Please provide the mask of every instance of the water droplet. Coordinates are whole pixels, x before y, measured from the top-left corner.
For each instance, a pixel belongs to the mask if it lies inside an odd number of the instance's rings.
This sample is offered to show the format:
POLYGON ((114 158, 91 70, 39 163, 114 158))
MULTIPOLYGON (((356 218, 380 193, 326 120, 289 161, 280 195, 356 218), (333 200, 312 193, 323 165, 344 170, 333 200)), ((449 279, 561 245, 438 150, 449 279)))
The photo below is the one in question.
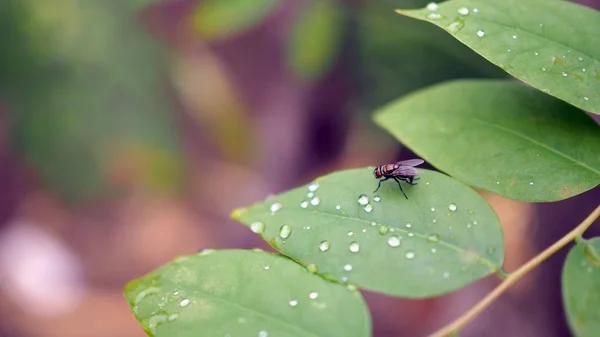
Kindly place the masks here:
POLYGON ((465 7, 462 7, 457 10, 457 12, 461 15, 468 15, 469 13, 469 9, 465 7))
POLYGON ((172 322, 176 320, 179 316, 179 314, 178 313, 174 313, 170 315, 169 315, 167 319, 167 321, 172 322))
POLYGON ((477 225, 478 221, 477 223, 477 220, 474 220, 473 223, 473 225, 477 225))
POLYGON ((300 205, 302 209, 303 208, 307 208, 308 206, 308 201, 304 200, 305 201, 302 201, 300 205))
POLYGON ((251 224, 250 227, 252 231, 258 234, 260 234, 264 233, 265 225, 264 223, 260 222, 255 222, 251 224))
POLYGON ((160 288, 156 287, 151 287, 142 291, 136 296, 134 304, 139 304, 143 299, 150 295, 156 294, 160 292, 160 288))
POLYGON ((365 233, 366 231, 366 229, 363 229, 362 232, 365 233))
POLYGON ((356 286, 352 284, 348 284, 347 286, 346 284, 346 288, 351 291, 356 291, 357 289, 357 287, 356 286))
POLYGON ((469 209, 468 212, 468 214, 472 215, 476 213, 471 209, 469 209))
POLYGON ((439 240, 439 234, 432 234, 427 237, 427 239, 428 241, 433 242, 438 242, 439 240))
POLYGON ((375 195, 373 199, 375 202, 378 202, 382 199, 377 195, 375 195))
POLYGON ((186 298, 187 299, 182 299, 179 304, 181 307, 185 307, 189 305, 190 304, 190 300, 186 298))
POLYGON ((468 223, 466 226, 467 230, 468 229, 472 227, 471 223, 468 223))
POLYGON ((457 210, 457 205, 453 203, 451 203, 448 207, 449 210, 453 212, 457 210))
POLYGON ((429 185, 429 182, 424 183, 427 185, 429 185))
POLYGON ((512 35, 513 40, 514 39, 517 39, 517 35, 512 35))
POLYGON ((272 204, 271 203, 270 210, 273 214, 274 213, 281 209, 284 206, 281 203, 277 202, 276 202, 272 204))
POLYGON ((532 182, 530 182, 529 185, 534 185, 534 183, 532 182))
POLYGON ((442 276, 442 277, 446 279, 449 278, 450 274, 449 272, 444 272, 442 276))
POLYGON ((148 321, 148 326, 151 331, 154 332, 157 327, 158 326, 162 324, 166 321, 167 321, 167 316, 165 315, 154 315, 153 317, 152 315, 148 321))
POLYGON ((348 281, 348 277, 347 276, 343 276, 342 278, 341 276, 341 281, 343 282, 347 282, 348 281))
POLYGON ((354 253, 359 252, 360 248, 360 246, 358 242, 352 242, 349 247, 350 251, 354 253))
POLYGON ((579 62, 580 61, 583 61, 583 58, 582 57, 578 57, 579 62))
POLYGON ((269 270, 270 268, 270 266, 268 265, 264 265, 263 268, 265 270, 269 270))
POLYGON ((546 68, 544 67, 540 68, 543 70, 541 71, 546 71, 546 68))
POLYGON ((312 192, 315 192, 319 187, 319 183, 316 181, 311 182, 308 186, 308 190, 312 192))
POLYGON ((307 194, 308 199, 309 198, 313 198, 314 197, 314 193, 310 192, 307 194))
POLYGON ((563 77, 565 77, 569 75, 565 72, 563 72, 561 73, 563 77))
POLYGON ((279 236, 283 239, 287 239, 290 235, 292 231, 292 227, 288 225, 282 225, 279 232, 279 236))
POLYGON ((433 212, 436 210, 435 207, 431 207, 430 211, 431 210, 433 212))
POLYGON ((369 203, 369 199, 367 195, 363 194, 361 194, 358 199, 358 203, 361 205, 367 205, 369 203))
POLYGON ((268 337, 268 335, 267 331, 260 331, 258 335, 258 337, 268 337))
POLYGON ((319 294, 316 292, 311 292, 310 294, 309 292, 309 297, 310 299, 314 299, 318 298, 319 294))
POLYGON ((204 249, 197 254, 199 256, 205 256, 211 254, 217 250, 214 249, 204 249))
POLYGON ((316 273, 318 269, 318 267, 314 264, 311 263, 306 266, 307 270, 312 273, 316 273))
POLYGON ((476 33, 478 37, 483 37, 485 34, 486 33, 482 30, 478 30, 476 33))
POLYGON ((496 184, 499 185, 501 183, 498 181, 496 181, 496 184))
POLYGON ((434 11, 438 10, 439 7, 437 3, 430 2, 432 3, 427 4, 426 9, 430 11, 434 11))
POLYGON ((409 232, 407 235, 410 237, 413 237, 414 235, 414 233, 413 232, 409 232))
POLYGON ((438 220, 434 219, 433 218, 432 223, 437 223, 437 221, 438 220))
POLYGON ((447 28, 450 33, 455 34, 459 32, 464 27, 464 23, 460 21, 455 21, 451 23, 450 23, 447 28))
POLYGON ((296 307, 298 305, 298 301, 296 300, 290 300, 289 302, 289 306, 294 307, 296 307))
POLYGON ((401 242, 401 241, 399 237, 394 235, 395 236, 390 236, 388 239, 388 245, 392 247, 396 247, 400 246, 401 242))
POLYGON ((379 228, 379 234, 384 235, 388 232, 389 228, 387 225, 381 225, 379 228))
POLYGON ((486 250, 487 254, 490 255, 494 255, 496 251, 496 249, 492 246, 488 246, 486 250))
POLYGON ((431 253, 435 254, 437 252, 436 248, 431 248, 431 253))
POLYGON ((407 251, 405 254, 406 259, 414 259, 416 256, 416 254, 412 251, 407 251))
POLYGON ((351 264, 348 264, 344 265, 343 269, 346 271, 350 271, 354 268, 353 267, 351 264))
POLYGON ((585 99, 583 100, 587 100, 586 101, 590 99, 586 96, 582 97, 585 99))
POLYGON ((375 221, 371 222, 370 226, 371 225, 373 227, 377 226, 378 225, 377 222, 373 222, 375 221))
MULTIPOLYGON (((507 49, 508 52, 511 52, 511 49, 507 49)), ((504 68, 503 67, 503 69, 504 69, 504 68)))
POLYGON ((478 9, 476 8, 474 8, 473 11, 474 13, 478 13, 478 9))
POLYGON ((406 223, 405 226, 407 228, 411 228, 412 226, 412 224, 410 223, 406 223))
POLYGON ((330 243, 327 241, 322 241, 319 245, 319 249, 322 251, 327 251, 330 247, 330 243))
POLYGON ((585 72, 586 72, 586 68, 582 68, 582 71, 585 72))
POLYGON ((335 208, 336 210, 340 210, 341 208, 341 206, 340 205, 336 205, 335 208))
POLYGON ((351 231, 350 230, 347 234, 348 236, 352 236, 354 233, 351 231))
POLYGON ((310 203, 312 204, 310 205, 316 206, 320 204, 320 198, 316 196, 315 197, 311 199, 310 203))
POLYGON ((538 52, 534 52, 534 53, 536 56, 540 54, 538 52))
POLYGON ((371 204, 367 204, 364 208, 364 211, 368 213, 369 213, 373 210, 373 206, 371 204))
POLYGON ((427 15, 427 19, 432 20, 439 20, 441 17, 441 15, 437 13, 431 13, 427 15))

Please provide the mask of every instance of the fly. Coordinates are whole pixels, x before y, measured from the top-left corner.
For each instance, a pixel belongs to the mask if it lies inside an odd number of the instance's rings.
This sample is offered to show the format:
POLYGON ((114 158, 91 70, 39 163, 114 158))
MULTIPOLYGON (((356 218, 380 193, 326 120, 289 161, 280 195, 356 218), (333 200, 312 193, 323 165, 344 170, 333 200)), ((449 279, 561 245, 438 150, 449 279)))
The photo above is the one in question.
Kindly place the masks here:
POLYGON ((418 175, 422 173, 414 167, 424 163, 424 160, 420 159, 412 159, 381 165, 376 167, 373 172, 376 179, 381 179, 375 192, 380 188, 381 182, 385 181, 389 179, 394 179, 397 183, 405 197, 408 198, 401 186, 400 181, 401 180, 411 185, 416 185, 417 183, 413 181, 419 179, 418 175))

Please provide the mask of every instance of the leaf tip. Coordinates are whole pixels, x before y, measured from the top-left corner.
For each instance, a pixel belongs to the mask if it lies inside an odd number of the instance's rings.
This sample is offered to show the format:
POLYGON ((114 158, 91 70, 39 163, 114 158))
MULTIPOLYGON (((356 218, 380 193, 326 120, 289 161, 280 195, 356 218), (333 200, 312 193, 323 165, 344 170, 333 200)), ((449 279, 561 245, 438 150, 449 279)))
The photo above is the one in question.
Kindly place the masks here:
POLYGON ((243 214, 247 212, 247 208, 241 207, 237 208, 235 208, 230 214, 230 218, 234 220, 239 221, 241 222, 241 218, 243 214))

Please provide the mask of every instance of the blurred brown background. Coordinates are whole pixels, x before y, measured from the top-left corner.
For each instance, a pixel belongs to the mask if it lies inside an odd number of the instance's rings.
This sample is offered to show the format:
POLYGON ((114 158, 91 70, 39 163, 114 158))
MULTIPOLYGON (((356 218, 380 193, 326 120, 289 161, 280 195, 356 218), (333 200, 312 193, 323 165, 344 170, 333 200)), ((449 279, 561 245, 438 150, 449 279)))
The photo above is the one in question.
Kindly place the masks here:
MULTIPOLYGON (((0 45, 0 337, 144 337, 121 292, 125 283, 179 256, 207 248, 268 248, 252 232, 229 219, 228 212, 335 170, 371 165, 414 156, 369 120, 374 108, 411 91, 452 78, 505 78, 505 74, 433 26, 394 14, 393 8, 421 8, 429 1, 411 0, 326 1, 322 0, 258 0, 251 2, 227 0, 4 0, 0 2, 0 33, 5 37, 0 45)), ((562 313, 559 277, 564 250, 515 286, 465 330, 460 336, 569 336, 562 313)), ((559 204, 531 205, 483 193, 499 214, 505 231, 507 271, 512 271, 584 219, 600 199, 599 188, 559 204)), ((426 300, 404 300, 366 293, 373 319, 375 336, 423 336, 459 316, 499 282, 492 276, 454 294, 426 300)), ((599 1, 586 1, 585 5, 600 7, 599 1)))

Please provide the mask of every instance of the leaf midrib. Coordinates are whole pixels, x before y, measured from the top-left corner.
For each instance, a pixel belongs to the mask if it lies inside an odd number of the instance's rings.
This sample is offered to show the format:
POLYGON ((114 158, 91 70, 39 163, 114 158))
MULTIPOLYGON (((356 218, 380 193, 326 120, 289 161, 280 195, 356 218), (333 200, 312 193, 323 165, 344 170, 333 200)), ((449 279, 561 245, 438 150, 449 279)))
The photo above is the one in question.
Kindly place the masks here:
POLYGON ((515 135, 536 145, 542 148, 558 155, 573 162, 574 163, 579 165, 600 176, 600 171, 594 169, 586 164, 575 159, 562 152, 560 152, 538 141, 516 131, 501 125, 497 124, 477 118, 478 117, 473 117, 473 121, 493 127, 508 133, 515 135))
MULTIPOLYGON (((474 252, 452 244, 441 239, 436 242, 459 252, 464 252, 472 254, 475 254, 480 262, 488 267, 493 271, 497 271, 501 267, 494 262, 487 259, 481 256, 479 252, 474 252)), ((369 225, 371 221, 342 215, 338 214, 321 211, 311 211, 291 209, 287 209, 284 211, 291 212, 299 212, 303 213, 308 212, 317 214, 321 214, 334 217, 362 222, 363 222, 369 225)), ((415 236, 427 240, 427 235, 415 232, 412 232, 415 236)), ((410 232, 400 227, 392 227, 399 231, 407 234, 410 232)))

